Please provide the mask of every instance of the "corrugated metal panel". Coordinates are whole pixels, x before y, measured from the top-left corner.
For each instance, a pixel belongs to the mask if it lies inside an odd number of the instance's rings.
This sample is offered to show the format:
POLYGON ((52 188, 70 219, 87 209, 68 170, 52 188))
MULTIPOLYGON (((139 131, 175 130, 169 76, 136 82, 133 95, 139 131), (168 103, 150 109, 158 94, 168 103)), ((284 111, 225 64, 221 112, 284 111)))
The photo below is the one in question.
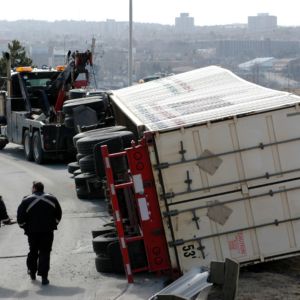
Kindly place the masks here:
POLYGON ((276 107, 291 105, 300 102, 300 97, 293 96, 288 93, 265 88, 248 82, 238 77, 229 71, 215 66, 211 66, 182 74, 161 79, 151 82, 115 91, 113 99, 117 105, 124 107, 127 115, 131 115, 132 119, 139 120, 136 123, 144 124, 150 131, 162 131, 194 124, 198 124, 217 119, 247 113, 260 111, 276 107))

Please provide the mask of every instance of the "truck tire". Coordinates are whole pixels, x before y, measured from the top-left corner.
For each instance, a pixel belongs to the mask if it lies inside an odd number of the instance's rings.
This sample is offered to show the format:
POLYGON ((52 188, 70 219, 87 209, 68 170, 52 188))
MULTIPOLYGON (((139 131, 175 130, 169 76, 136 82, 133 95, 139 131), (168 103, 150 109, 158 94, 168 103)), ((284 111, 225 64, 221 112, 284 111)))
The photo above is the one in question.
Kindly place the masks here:
POLYGON ((105 110, 107 106, 105 101, 103 99, 99 98, 100 99, 94 99, 84 100, 68 104, 64 105, 63 108, 63 112, 66 114, 73 114, 73 109, 82 105, 93 109, 96 111, 105 110))
POLYGON ((77 161, 79 164, 79 160, 87 156, 88 155, 82 154, 77 154, 76 159, 77 157, 77 161))
POLYGON ((104 234, 93 239, 93 243, 92 241, 94 251, 97 255, 102 254, 108 254, 108 246, 113 242, 119 241, 119 239, 116 232, 111 232, 104 234))
POLYGON ((85 157, 79 160, 79 165, 82 172, 83 173, 94 173, 95 175, 95 166, 94 155, 88 155, 90 156, 85 156, 85 157))
POLYGON ((80 168, 78 163, 76 162, 71 162, 73 163, 69 163, 68 166, 68 173, 72 174, 80 168))
POLYGON ((92 179, 97 178, 97 175, 95 174, 80 174, 74 177, 76 187, 77 186, 86 186, 86 182, 88 179, 92 179))
POLYGON ((42 148, 41 141, 41 139, 39 131, 35 131, 33 137, 32 141, 33 157, 36 163, 39 164, 43 164, 45 161, 44 156, 44 152, 42 148))
POLYGON ((74 128, 74 117, 71 115, 66 115, 64 123, 65 125, 65 127, 70 128, 74 128))
POLYGON ((74 177, 78 175, 82 174, 82 173, 80 169, 79 169, 75 171, 74 170, 73 176, 74 174, 74 177))
POLYGON ((86 95, 87 97, 91 97, 100 95, 104 97, 107 97, 107 95, 105 91, 100 89, 96 89, 88 91, 86 95))
POLYGON ((95 145, 106 140, 108 140, 112 139, 116 137, 121 137, 124 147, 124 148, 128 148, 131 147, 131 142, 134 138, 133 133, 128 131, 122 131, 118 132, 110 132, 106 134, 104 134, 100 136, 90 136, 82 138, 76 142, 76 146, 79 154, 87 154, 91 155, 93 154, 93 150, 95 145))
POLYGON ((75 90, 70 90, 69 95, 70 100, 73 99, 83 98, 86 97, 87 91, 88 90, 78 89, 73 89, 75 90))
POLYGON ((81 199, 88 199, 89 194, 88 192, 88 188, 84 186, 78 187, 80 186, 76 186, 76 193, 78 198, 81 199))
POLYGON ((7 144, 0 144, 0 150, 4 149, 6 145, 7 144))
POLYGON ((110 258, 103 256, 98 255, 95 259, 96 270, 99 272, 101 272, 112 273, 113 271, 111 265, 110 258))
POLYGON ((114 127, 110 127, 104 128, 96 129, 85 132, 80 133, 74 136, 73 138, 73 142, 76 147, 76 145, 77 141, 82 138, 94 135, 98 136, 106 133, 113 132, 126 131, 127 129, 126 127, 122 126, 112 126, 114 127))
POLYGON ((114 273, 120 274, 125 273, 124 263, 122 254, 119 241, 115 241, 117 242, 112 242, 108 247, 108 252, 111 263, 111 266, 114 273))
POLYGON ((116 230, 116 227, 106 226, 99 226, 97 227, 92 230, 92 234, 93 238, 95 238, 101 235, 112 232, 116 230))
POLYGON ((24 133, 23 139, 24 143, 24 153, 25 157, 28 161, 32 161, 34 160, 33 156, 33 152, 32 145, 33 147, 32 141, 29 130, 26 130, 24 133))
POLYGON ((81 186, 76 186, 76 189, 77 197, 80 199, 97 200, 98 199, 100 200, 105 198, 104 196, 104 192, 102 189, 94 190, 90 193, 89 192, 87 187, 81 186))
MULTIPOLYGON (((100 178, 106 176, 106 172, 101 147, 104 145, 106 145, 110 154, 124 151, 124 147, 123 144, 121 137, 116 137, 111 139, 103 141, 97 144, 94 148, 94 155, 95 167, 96 173, 100 178)), ((127 163, 125 156, 119 156, 110 159, 110 162, 112 173, 115 174, 123 173, 128 170, 127 163)))

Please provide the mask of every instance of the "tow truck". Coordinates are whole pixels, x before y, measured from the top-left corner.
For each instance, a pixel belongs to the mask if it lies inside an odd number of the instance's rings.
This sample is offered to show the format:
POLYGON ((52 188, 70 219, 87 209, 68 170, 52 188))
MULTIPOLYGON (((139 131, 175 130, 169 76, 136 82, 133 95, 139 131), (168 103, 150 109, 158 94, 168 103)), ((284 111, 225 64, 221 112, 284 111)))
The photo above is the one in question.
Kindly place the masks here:
POLYGON ((75 134, 74 128, 67 128, 64 123, 64 115, 62 111, 62 106, 65 101, 69 100, 69 91, 74 86, 74 82, 80 73, 85 73, 88 81, 88 74, 86 68, 87 63, 92 65, 92 53, 88 50, 83 53, 74 52, 71 56, 71 51, 68 52, 66 66, 58 66, 56 70, 50 69, 34 69, 30 67, 18 67, 15 72, 11 72, 10 54, 6 52, 7 68, 7 80, 8 98, 5 93, 0 93, 0 150, 4 148, 9 142, 24 146, 24 154, 27 160, 34 161, 39 164, 43 163, 46 159, 55 158, 63 159, 66 154, 76 154, 76 150, 73 145, 72 139, 75 134))

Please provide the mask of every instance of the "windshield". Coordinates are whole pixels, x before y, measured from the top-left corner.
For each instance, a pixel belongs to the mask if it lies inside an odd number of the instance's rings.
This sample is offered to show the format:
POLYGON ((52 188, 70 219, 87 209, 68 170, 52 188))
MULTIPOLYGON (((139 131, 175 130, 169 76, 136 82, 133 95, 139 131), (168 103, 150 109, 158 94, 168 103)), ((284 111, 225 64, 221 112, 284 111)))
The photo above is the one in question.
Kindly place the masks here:
POLYGON ((51 84, 51 79, 49 78, 41 78, 39 79, 27 79, 25 82, 26 86, 35 87, 50 86, 51 84))

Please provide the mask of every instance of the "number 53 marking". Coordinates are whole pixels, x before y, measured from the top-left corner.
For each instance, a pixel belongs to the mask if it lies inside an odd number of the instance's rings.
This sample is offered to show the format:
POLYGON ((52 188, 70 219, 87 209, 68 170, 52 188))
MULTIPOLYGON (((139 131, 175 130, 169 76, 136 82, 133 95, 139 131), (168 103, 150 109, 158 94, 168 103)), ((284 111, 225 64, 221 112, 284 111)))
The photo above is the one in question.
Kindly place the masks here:
POLYGON ((184 251, 184 257, 187 257, 194 256, 194 257, 191 258, 196 258, 196 256, 193 255, 195 255, 195 251, 191 251, 189 250, 194 249, 194 245, 188 245, 190 246, 185 246, 181 249, 184 251))

